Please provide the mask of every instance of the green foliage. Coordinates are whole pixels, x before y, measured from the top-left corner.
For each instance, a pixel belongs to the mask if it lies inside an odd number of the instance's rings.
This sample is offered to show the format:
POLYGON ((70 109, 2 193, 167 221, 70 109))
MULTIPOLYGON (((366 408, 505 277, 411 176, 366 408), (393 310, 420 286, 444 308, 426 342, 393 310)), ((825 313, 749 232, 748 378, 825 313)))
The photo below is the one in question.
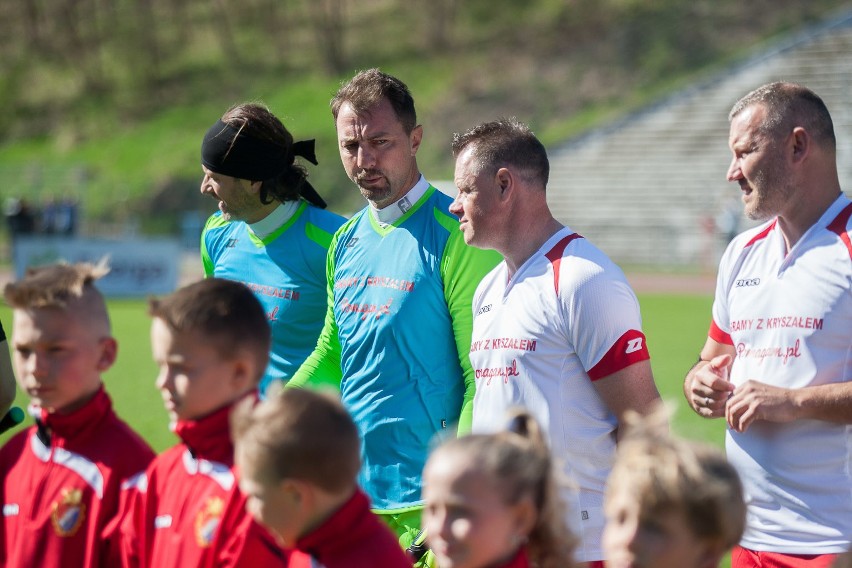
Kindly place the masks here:
POLYGON ((422 170, 432 179, 453 177, 449 145, 452 133, 497 116, 515 116, 531 124, 548 145, 626 112, 750 49, 756 42, 850 6, 850 0, 536 0, 520 3, 509 0, 366 0, 355 3, 342 0, 245 0, 239 3, 175 0, 59 1, 24 0, 0 4, 0 98, 0 173, 5 181, 2 196, 71 193, 81 197, 89 220, 125 223, 130 220, 153 231, 173 231, 177 214, 186 209, 213 210, 212 201, 156 199, 163 192, 195 187, 199 179, 198 148, 201 135, 229 105, 246 100, 264 100, 298 138, 317 137, 320 166, 308 168, 315 186, 337 212, 351 213, 364 202, 340 167, 328 103, 339 84, 356 70, 377 65, 407 81, 415 96, 426 136, 418 156, 422 170))

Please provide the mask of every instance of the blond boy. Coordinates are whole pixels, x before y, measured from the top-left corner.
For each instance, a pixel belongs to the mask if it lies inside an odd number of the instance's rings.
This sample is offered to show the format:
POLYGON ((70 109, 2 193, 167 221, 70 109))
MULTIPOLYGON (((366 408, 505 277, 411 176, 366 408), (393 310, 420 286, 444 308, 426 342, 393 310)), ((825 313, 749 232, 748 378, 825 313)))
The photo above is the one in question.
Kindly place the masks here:
POLYGON ((3 521, 0 525, 0 566, 29 567, 82 567, 115 566, 118 561, 117 530, 121 482, 143 470, 155 455, 146 443, 115 415, 100 378, 116 360, 117 342, 112 336, 106 305, 94 282, 108 271, 104 265, 80 264, 58 264, 32 270, 21 280, 5 286, 4 297, 14 310, 12 340, 19 389, 29 395, 35 425, 11 439, 0 451, 0 489, 3 505, 3 521))
POLYGON ((122 528, 122 552, 124 565, 158 568, 209 566, 238 566, 265 567, 286 566, 286 553, 278 547, 271 536, 244 512, 245 500, 238 488, 229 429, 229 418, 233 405, 240 400, 256 401, 258 383, 268 363, 270 340, 270 331, 263 308, 250 290, 240 283, 211 277, 190 285, 161 300, 151 300, 150 312, 153 317, 151 332, 153 357, 159 368, 156 384, 161 393, 171 421, 171 427, 180 439, 179 443, 156 458, 144 475, 127 486, 129 510, 122 528))

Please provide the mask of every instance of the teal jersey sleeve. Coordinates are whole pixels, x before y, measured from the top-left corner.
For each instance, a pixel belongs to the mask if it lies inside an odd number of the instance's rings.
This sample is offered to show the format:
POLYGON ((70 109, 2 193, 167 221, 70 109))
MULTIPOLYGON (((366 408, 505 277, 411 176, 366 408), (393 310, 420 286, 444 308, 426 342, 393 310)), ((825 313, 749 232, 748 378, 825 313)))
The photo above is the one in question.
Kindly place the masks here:
POLYGON ((207 234, 209 230, 222 226, 227 222, 219 215, 213 214, 207 220, 201 234, 200 243, 200 253, 205 277, 209 277, 213 276, 215 268, 215 264, 211 257, 207 244, 207 234))
POLYGON ((460 364, 463 372, 465 387, 464 396, 458 426, 459 435, 469 433, 471 428, 475 387, 475 379, 469 356, 471 341, 473 316, 472 311, 472 300, 478 285, 484 276, 494 268, 503 258, 495 251, 478 249, 467 245, 460 230, 458 221, 435 209, 436 219, 449 230, 450 234, 442 260, 441 267, 445 298, 452 321, 452 326, 460 364))
POLYGON ((325 386, 330 386, 339 390, 342 378, 341 355, 341 348, 333 305, 333 291, 335 268, 335 257, 334 252, 337 246, 340 230, 332 238, 328 251, 326 262, 326 268, 327 308, 323 327, 318 338, 317 344, 314 350, 302 364, 286 385, 286 387, 301 388, 321 388, 325 386))

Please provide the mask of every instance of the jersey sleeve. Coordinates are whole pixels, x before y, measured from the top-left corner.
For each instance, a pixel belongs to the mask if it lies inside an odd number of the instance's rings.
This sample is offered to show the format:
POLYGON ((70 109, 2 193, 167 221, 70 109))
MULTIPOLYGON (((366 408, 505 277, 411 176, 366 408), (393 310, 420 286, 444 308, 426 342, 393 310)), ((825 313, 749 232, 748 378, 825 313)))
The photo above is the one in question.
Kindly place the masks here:
POLYGON ((127 480, 122 484, 119 513, 119 520, 117 540, 120 563, 115 565, 125 568, 137 568, 141 565, 140 552, 140 538, 143 532, 144 524, 143 497, 147 484, 147 477, 144 472, 127 480))
POLYGON ((335 266, 334 252, 337 247, 339 232, 332 238, 326 260, 327 308, 324 324, 319 336, 315 349, 284 386, 297 388, 331 386, 339 390, 342 379, 341 352, 337 324, 334 314, 334 300, 333 293, 335 266))
POLYGON ((458 426, 459 434, 470 433, 473 413, 473 399, 475 392, 475 377, 469 357, 471 341, 473 316, 472 311, 473 296, 481 279, 503 259, 496 251, 478 249, 465 243, 457 222, 436 211, 437 218, 450 232, 441 265, 441 274, 443 282, 445 299, 450 314, 456 347, 465 382, 465 389, 462 408, 458 426))
POLYGON ((642 328, 639 303, 632 289, 619 270, 613 266, 606 267, 576 259, 565 258, 560 273, 559 300, 565 320, 568 337, 583 367, 592 380, 600 379, 640 361, 650 358, 642 328))
POLYGON ((200 253, 205 277, 209 277, 213 276, 215 266, 215 262, 211 253, 208 243, 209 231, 214 228, 219 227, 226 223, 221 215, 213 214, 207 220, 201 234, 200 243, 200 253))

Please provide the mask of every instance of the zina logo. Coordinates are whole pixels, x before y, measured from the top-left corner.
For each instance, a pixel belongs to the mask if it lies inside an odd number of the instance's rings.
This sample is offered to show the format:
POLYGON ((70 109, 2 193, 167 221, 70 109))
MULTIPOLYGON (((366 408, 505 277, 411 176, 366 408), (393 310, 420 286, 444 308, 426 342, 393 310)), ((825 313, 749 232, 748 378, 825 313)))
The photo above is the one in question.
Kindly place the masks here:
POLYGON ((478 315, 477 316, 490 311, 492 306, 492 304, 487 304, 489 305, 482 306, 478 311, 476 315, 478 315))
POLYGON ((752 287, 760 285, 760 278, 752 278, 750 279, 738 279, 735 283, 736 287, 752 287))
POLYGON ((642 350, 642 338, 638 337, 633 339, 629 340, 627 346, 625 350, 625 354, 630 354, 642 350))

